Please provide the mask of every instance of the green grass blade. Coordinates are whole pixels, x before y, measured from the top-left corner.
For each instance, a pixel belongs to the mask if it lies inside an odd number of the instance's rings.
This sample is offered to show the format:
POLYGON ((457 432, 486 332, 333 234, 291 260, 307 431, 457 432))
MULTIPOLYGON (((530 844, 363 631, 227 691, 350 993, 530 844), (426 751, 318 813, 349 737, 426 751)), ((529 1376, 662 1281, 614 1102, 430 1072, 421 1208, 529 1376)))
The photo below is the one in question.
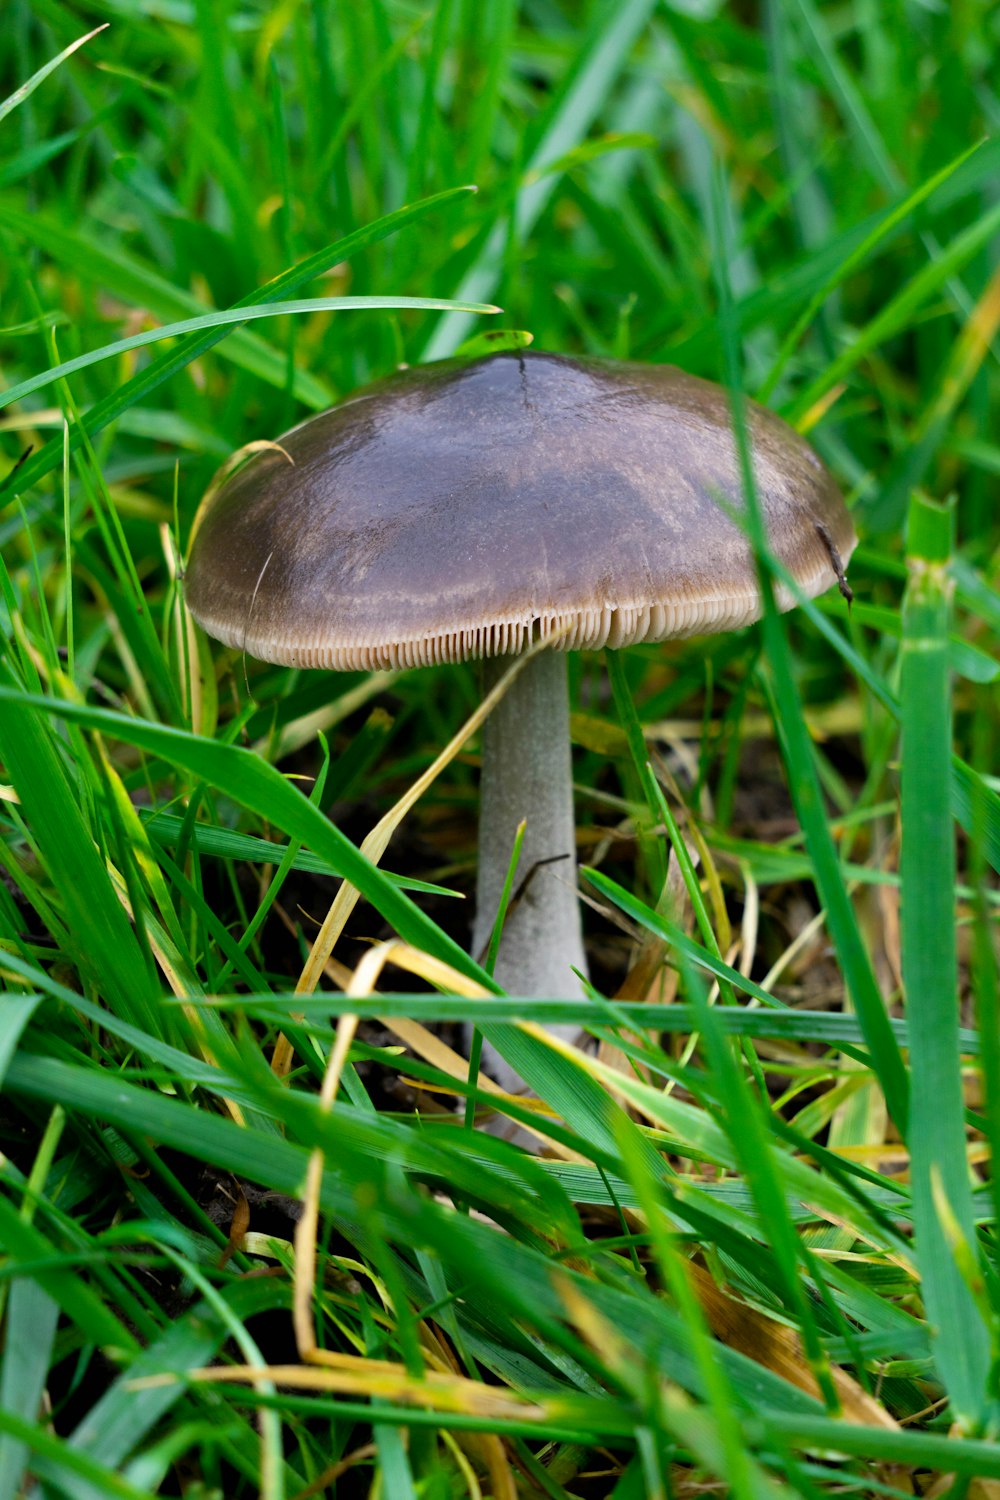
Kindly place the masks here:
MULTIPOLYGON (((34 1422, 44 1395, 59 1313, 58 1305, 32 1280, 24 1278, 16 1280, 10 1291, 5 1318, 6 1329, 5 1346, 0 1369, 0 1407, 27 1422, 34 1422)), ((8 1432, 0 1435, 0 1500, 14 1500, 22 1492, 27 1445, 8 1432)))
POLYGON ((73 1451, 66 1442, 52 1433, 48 1428, 33 1421, 28 1421, 8 1410, 0 1408, 0 1431, 46 1460, 58 1484, 76 1500, 155 1500, 152 1492, 138 1487, 83 1454, 73 1451))
MULTIPOLYGON (((309 850, 292 848, 286 843, 268 840, 207 823, 197 823, 190 832, 189 846, 201 853, 230 861, 237 860, 269 865, 290 857, 290 869, 332 876, 337 873, 328 863, 309 850)), ((152 843, 169 848, 177 846, 186 836, 184 821, 174 814, 155 809, 140 809, 140 818, 152 843)), ((448 887, 397 875, 383 869, 383 874, 403 889, 459 899, 460 893, 448 887)))
MULTIPOLYGON (((59 1268, 57 1248, 48 1237, 16 1211, 7 1195, 0 1195, 0 1239, 6 1254, 15 1261, 34 1263, 33 1274, 37 1284, 61 1309, 64 1314, 86 1339, 114 1355, 137 1348, 137 1341, 125 1324, 76 1271, 59 1268)), ((13 1066, 19 1068, 23 1060, 20 1056, 13 1066)))
POLYGON ((996 205, 960 234, 934 259, 913 276, 866 325, 836 359, 798 395, 785 415, 794 426, 835 386, 846 378, 870 352, 910 325, 921 308, 945 283, 951 275, 961 268, 995 235, 1000 224, 1000 205, 996 205))
POLYGON ((808 0, 791 0, 805 24, 807 34, 812 44, 811 51, 816 65, 826 77, 832 98, 842 114, 848 129, 855 142, 860 158, 866 159, 872 176, 886 188, 896 188, 899 184, 899 173, 886 148, 876 124, 845 64, 840 59, 825 16, 808 0))
MULTIPOLYGON (((802 1418, 790 1414, 779 1418, 763 1417, 761 1429, 770 1430, 804 1447, 822 1448, 900 1465, 911 1472, 924 1469, 945 1474, 955 1473, 964 1478, 1000 1479, 1000 1449, 995 1442, 964 1438, 959 1435, 916 1432, 905 1429, 890 1430, 821 1418, 802 1418)), ((753 1434, 757 1424, 748 1424, 753 1434)))
POLYGON ((736 1500, 754 1500, 762 1475, 754 1475, 752 1461, 744 1446, 734 1394, 724 1371, 715 1358, 714 1344, 703 1313, 688 1279, 687 1267, 676 1237, 671 1231, 661 1196, 659 1183, 645 1170, 645 1164, 632 1153, 630 1141, 623 1138, 621 1144, 623 1165, 635 1192, 651 1238, 652 1248, 663 1284, 669 1288, 688 1329, 692 1351, 698 1365, 718 1438, 721 1462, 717 1461, 717 1472, 726 1479, 736 1500))
MULTIPOLYGON (((525 164, 523 181, 513 209, 516 232, 522 239, 528 236, 553 195, 558 180, 544 171, 549 165, 575 149, 585 137, 654 6, 654 0, 620 0, 601 6, 576 56, 573 69, 553 101, 537 141, 525 164)), ((477 260, 463 278, 456 296, 459 301, 479 301, 495 291, 501 274, 508 233, 507 226, 501 223, 492 230, 477 260)), ((470 333, 471 321, 466 313, 444 317, 425 348, 425 361, 448 356, 470 333)))
POLYGON ((766 404, 774 391, 791 357, 803 336, 830 296, 855 270, 867 260, 885 238, 961 168, 983 145, 978 142, 923 182, 885 213, 872 230, 840 263, 823 284, 813 294, 784 340, 765 381, 755 394, 758 400, 766 404))
POLYGON ((60 896, 70 935, 74 960, 119 1014, 157 1032, 158 990, 151 986, 141 947, 119 901, 80 808, 79 790, 71 787, 54 746, 47 720, 20 701, 6 666, 0 662, 0 691, 11 697, 0 716, 0 757, 20 795, 22 808, 60 896))
POLYGON ((762 629, 766 660, 764 680, 769 692, 776 733, 787 772, 789 788, 814 866, 816 886, 827 915, 827 924, 856 1010, 861 1021, 888 1106, 901 1131, 905 1134, 908 1108, 908 1080, 899 1050, 891 1031, 876 977, 844 882, 823 805, 823 796, 813 750, 805 725, 787 634, 776 606, 768 562, 768 548, 750 454, 743 402, 737 325, 726 268, 732 252, 720 184, 717 188, 714 218, 721 329, 727 356, 727 379, 733 404, 733 421, 747 505, 747 532, 756 557, 763 609, 762 629))
POLYGON ((36 72, 0 104, 0 122, 27 99, 49 75, 74 53, 95 36, 106 29, 109 23, 106 22, 84 35, 78 38, 36 72))
POLYGON ((910 504, 909 579, 903 607, 901 799, 902 954, 909 1023, 913 1097, 910 1137, 916 1240, 928 1318, 935 1331, 936 1360, 956 1416, 966 1431, 976 1427, 985 1409, 991 1345, 964 1265, 959 1264, 957 1240, 965 1242, 965 1256, 975 1258, 975 1234, 967 1159, 962 1081, 953 1050, 958 1024, 955 918, 955 839, 948 793, 948 770, 952 737, 948 645, 951 585, 948 575, 952 520, 950 512, 918 497, 910 504))
MULTIPOLYGON (((122 302, 130 302, 164 322, 199 317, 211 312, 203 299, 182 288, 178 288, 161 273, 117 244, 108 249, 103 242, 79 229, 68 228, 42 214, 30 214, 10 204, 0 202, 0 222, 28 244, 95 286, 113 289, 122 302)), ((238 328, 229 334, 219 351, 221 357, 276 387, 284 386, 287 376, 285 355, 252 330, 238 328)), ((293 383, 296 397, 312 409, 321 409, 331 404, 333 392, 325 381, 309 371, 296 371, 293 383)))
MULTIPOLYGON (((487 973, 424 913, 273 767, 243 748, 202 739, 187 732, 134 719, 111 711, 37 697, 0 686, 0 702, 9 706, 0 720, 0 752, 7 712, 17 715, 17 723, 39 740, 38 715, 51 714, 135 745, 165 759, 215 787, 310 846, 371 901, 404 940, 442 960, 494 992, 499 988, 487 973)), ((621 1112, 605 1091, 576 1069, 570 1069, 543 1042, 501 1022, 484 1031, 484 1036, 570 1124, 611 1149, 614 1122, 621 1112)), ((77 889, 68 887, 66 900, 86 903, 87 880, 77 889)), ((27 782, 32 767, 18 763, 20 781, 27 782)), ((141 964, 133 934, 125 928, 141 964)), ((87 923, 80 917, 80 931, 86 931, 87 923)), ((656 1153, 644 1145, 655 1161, 656 1153)))
MULTIPOLYGON (((470 190, 465 187, 456 187, 398 210, 328 246, 290 268, 240 301, 237 306, 249 307, 283 299, 285 294, 323 275, 334 265, 385 239, 470 190)), ((118 390, 96 402, 82 421, 86 433, 92 437, 177 372, 208 351, 225 336, 225 330, 189 336, 176 348, 161 355, 145 369, 125 382, 118 390)), ((26 490, 63 459, 62 437, 50 442, 16 472, 18 491, 26 490)), ((83 439, 74 428, 69 437, 70 451, 76 451, 83 439)), ((0 487, 0 497, 10 485, 10 476, 0 487)), ((283 383, 285 368, 281 365, 280 374, 283 383)))
MULTIPOLYGON (((36 995, 5 992, 0 1012, 0 1087, 10 1061, 15 1054, 25 1028, 29 1023, 40 999, 36 995)), ((0 947, 0 977, 4 977, 4 956, 0 947)))
MULTIPOLYGON (((649 1028, 679 1035, 695 1028, 696 1016, 691 1006, 680 1002, 664 1005, 647 1002, 605 1002, 592 998, 568 999, 497 996, 475 1001, 452 994, 385 993, 368 999, 341 996, 332 992, 284 996, 268 993, 202 997, 200 1003, 221 1009, 237 1009, 279 1025, 299 1009, 320 1027, 342 1014, 409 1016, 425 1023, 473 1020, 477 1007, 494 1020, 562 1021, 601 1031, 619 1026, 649 1028)), ((761 1007, 722 1007, 717 1010, 716 1023, 726 1034, 813 1042, 824 1047, 863 1047, 864 1037, 857 1018, 849 1013, 765 1008, 780 1003, 754 983, 726 966, 723 972, 749 995, 762 1000, 761 1007)), ((621 899, 623 889, 595 870, 584 873, 612 901, 640 921, 645 917, 653 930, 673 944, 689 943, 685 957, 711 974, 710 955, 650 909, 621 899)), ((957 1046, 961 1056, 976 1057, 981 1051, 979 1031, 960 1027, 957 1046)), ((891 1018, 892 1031, 902 1049, 908 1047, 909 1029, 905 1019, 891 1018)), ((29 966, 17 969, 28 981, 44 987, 37 972, 29 966)))
POLYGON ((261 306, 215 312, 139 333, 74 358, 0 393, 0 410, 43 387, 80 370, 125 352, 164 340, 215 328, 237 328, 248 322, 279 316, 315 313, 325 311, 406 309, 463 311, 471 314, 500 312, 499 308, 484 304, 459 304, 442 299, 390 296, 317 298, 265 304, 261 306))
MULTIPOLYGON (((340 876, 347 879, 390 921, 402 937, 492 989, 497 987, 464 951, 448 938, 276 769, 243 747, 210 741, 181 730, 136 719, 111 711, 23 694, 7 686, 0 689, 5 709, 0 724, 0 752, 9 715, 19 714, 18 723, 34 723, 33 744, 42 738, 37 726, 48 714, 91 728, 157 755, 213 786, 276 824, 321 855, 340 876)), ((14 777, 17 786, 26 779, 14 777)))
MULTIPOLYGON (((146 1378, 166 1371, 191 1369, 211 1363, 228 1333, 212 1306, 200 1301, 130 1362, 127 1371, 116 1379, 69 1438, 70 1447, 85 1454, 95 1462, 112 1468, 123 1463, 153 1428, 187 1395, 183 1381, 144 1384, 146 1378)), ((244 1318, 269 1311, 275 1299, 259 1285, 244 1282, 225 1291, 231 1312, 244 1318)))

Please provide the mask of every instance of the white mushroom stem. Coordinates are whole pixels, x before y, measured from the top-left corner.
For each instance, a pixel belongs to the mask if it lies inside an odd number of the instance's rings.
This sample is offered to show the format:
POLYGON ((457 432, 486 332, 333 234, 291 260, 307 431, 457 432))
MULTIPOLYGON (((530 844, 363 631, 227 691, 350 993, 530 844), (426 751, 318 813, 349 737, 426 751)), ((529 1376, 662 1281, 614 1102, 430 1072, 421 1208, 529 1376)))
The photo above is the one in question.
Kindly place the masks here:
MULTIPOLYGON (((572 969, 586 973, 577 882, 566 654, 547 649, 528 662, 484 725, 480 810, 477 906, 473 937, 473 955, 483 958, 496 917, 519 823, 526 819, 526 830, 512 892, 523 890, 508 911, 495 970, 496 977, 509 993, 531 997, 576 997, 581 987, 572 969)), ((488 1046, 483 1048, 486 1067, 505 1088, 524 1089, 518 1075, 488 1046)), ((484 687, 488 691, 510 664, 503 657, 485 662, 484 687)), ((562 1036, 577 1037, 580 1027, 569 1025, 549 1028, 562 1036)))

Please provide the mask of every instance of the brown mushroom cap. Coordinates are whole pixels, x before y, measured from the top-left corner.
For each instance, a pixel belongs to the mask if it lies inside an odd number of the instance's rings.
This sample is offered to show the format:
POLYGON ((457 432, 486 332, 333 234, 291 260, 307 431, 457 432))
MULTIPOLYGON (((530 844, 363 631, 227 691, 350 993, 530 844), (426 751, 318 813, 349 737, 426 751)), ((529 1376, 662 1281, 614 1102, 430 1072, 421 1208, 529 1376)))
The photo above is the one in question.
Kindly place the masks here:
MULTIPOLYGON (((363 669, 417 665, 518 651, 533 638, 557 635, 560 648, 612 646, 736 628, 759 616, 760 602, 752 554, 745 533, 726 511, 744 509, 728 399, 724 389, 671 367, 527 353, 499 353, 471 363, 451 360, 395 374, 291 430, 274 450, 261 451, 225 481, 204 514, 187 567, 187 597, 194 616, 212 636, 265 660, 303 666, 363 669)), ((846 562, 857 539, 836 484, 806 442, 772 413, 750 402, 748 412, 756 479, 771 549, 810 596, 836 582, 834 555, 846 562)))

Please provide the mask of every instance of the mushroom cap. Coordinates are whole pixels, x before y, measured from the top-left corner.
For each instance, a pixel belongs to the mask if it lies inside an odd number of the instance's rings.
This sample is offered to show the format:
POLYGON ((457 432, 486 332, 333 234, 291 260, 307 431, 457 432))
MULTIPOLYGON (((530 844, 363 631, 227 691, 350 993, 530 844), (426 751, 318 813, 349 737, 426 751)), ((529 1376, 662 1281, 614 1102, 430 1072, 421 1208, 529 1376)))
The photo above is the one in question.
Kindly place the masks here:
MULTIPOLYGON (((204 512, 187 565, 187 598, 194 616, 211 635, 267 661, 345 669, 389 668, 515 652, 541 636, 563 649, 612 646, 736 628, 759 617, 761 606, 752 550, 735 514, 745 510, 729 402, 724 389, 671 367, 527 352, 494 354, 472 362, 449 360, 397 373, 290 430, 275 447, 259 452, 224 481, 204 512)), ((747 403, 755 474, 770 549, 810 597, 834 583, 857 540, 842 496, 809 445, 771 412, 747 403)), ((779 588, 782 608, 795 601, 779 588)))

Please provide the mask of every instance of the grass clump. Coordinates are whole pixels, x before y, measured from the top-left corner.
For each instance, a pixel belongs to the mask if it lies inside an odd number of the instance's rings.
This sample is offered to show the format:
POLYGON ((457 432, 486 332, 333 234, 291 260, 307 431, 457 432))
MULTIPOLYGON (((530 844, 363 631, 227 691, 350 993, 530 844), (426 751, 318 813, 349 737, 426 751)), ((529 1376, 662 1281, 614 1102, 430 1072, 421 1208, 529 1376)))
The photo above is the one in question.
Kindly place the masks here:
POLYGON ((987 1494, 1000 1475, 996 1441, 998 1032, 997 523, 997 15, 986 6, 914 10, 777 0, 759 9, 608 4, 295 5, 10 3, 0 118, 0 548, 0 1064, 2 1104, 0 1496, 574 1496, 987 1494), (475 840, 475 670, 308 675, 209 647, 184 611, 183 557, 197 505, 220 462, 400 364, 442 357, 483 331, 499 325, 545 349, 672 362, 765 400, 808 434, 845 488, 860 532, 851 607, 833 595, 735 636, 573 661, 573 733, 594 999, 502 997, 466 952, 475 840), (486 1019, 542 1102, 501 1105, 545 1143, 537 1157, 466 1126, 497 1104, 455 1051, 462 1022, 486 1019), (308 962, 341 877, 361 892, 325 965, 308 962), (585 1023, 599 1047, 576 1058, 515 1021, 585 1023))

